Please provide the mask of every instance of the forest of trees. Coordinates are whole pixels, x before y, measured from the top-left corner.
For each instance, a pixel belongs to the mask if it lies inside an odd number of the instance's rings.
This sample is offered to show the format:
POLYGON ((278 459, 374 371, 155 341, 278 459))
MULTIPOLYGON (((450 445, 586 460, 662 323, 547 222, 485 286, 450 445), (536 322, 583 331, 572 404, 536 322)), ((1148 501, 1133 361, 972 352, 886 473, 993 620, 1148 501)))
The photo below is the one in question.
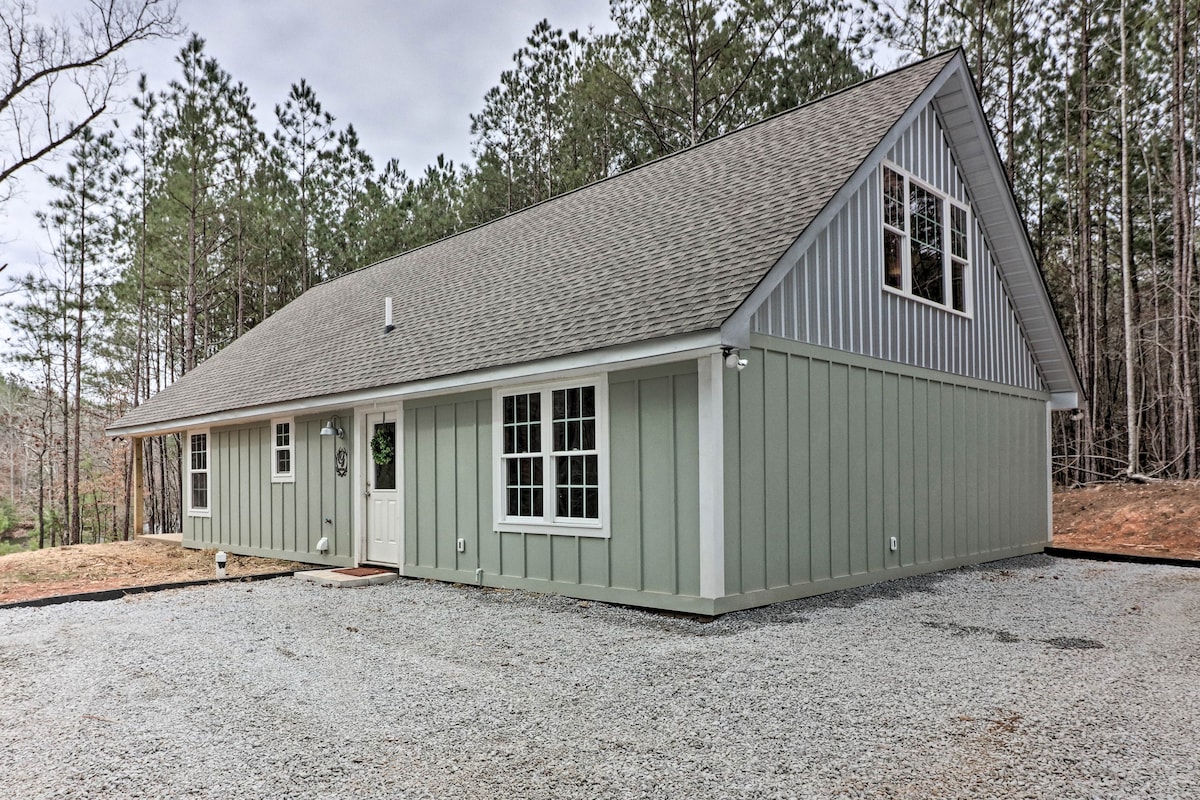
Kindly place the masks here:
MULTIPOLYGON (((107 127, 100 115, 65 138, 51 181, 55 197, 39 216, 54 246, 54 268, 1 289, 19 339, 8 378, 0 383, 0 492, 48 544, 129 537, 132 472, 127 444, 105 440, 103 425, 158 391, 320 281, 497 217, 836 90, 890 66, 963 46, 1035 251, 1070 342, 1088 399, 1079 415, 1058 415, 1055 433, 1056 479, 1074 483, 1133 476, 1196 477, 1200 349, 1200 286, 1197 231, 1200 0, 1134 4, 1121 0, 957 0, 611 0, 612 34, 566 33, 540 21, 469 119, 474 161, 460 166, 441 158, 410 177, 395 160, 379 166, 365 153, 352 124, 339 125, 302 77, 268 114, 259 114, 244 87, 209 55, 199 34, 181 40, 175 75, 160 85, 145 76, 131 88, 138 121, 127 129, 107 127)), ((161 437, 145 441, 147 518, 154 531, 179 529, 178 440, 161 437)), ((169 16, 152 35, 171 35, 169 16)))

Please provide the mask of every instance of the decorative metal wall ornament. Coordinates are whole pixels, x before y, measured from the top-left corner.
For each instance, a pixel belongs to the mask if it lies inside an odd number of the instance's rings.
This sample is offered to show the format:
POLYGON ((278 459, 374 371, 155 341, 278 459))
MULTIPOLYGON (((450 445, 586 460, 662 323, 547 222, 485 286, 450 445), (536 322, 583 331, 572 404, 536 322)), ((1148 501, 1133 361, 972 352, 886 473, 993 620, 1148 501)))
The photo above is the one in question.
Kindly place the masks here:
POLYGON ((345 477, 348 472, 348 454, 345 447, 337 449, 335 456, 335 468, 337 477, 345 477))

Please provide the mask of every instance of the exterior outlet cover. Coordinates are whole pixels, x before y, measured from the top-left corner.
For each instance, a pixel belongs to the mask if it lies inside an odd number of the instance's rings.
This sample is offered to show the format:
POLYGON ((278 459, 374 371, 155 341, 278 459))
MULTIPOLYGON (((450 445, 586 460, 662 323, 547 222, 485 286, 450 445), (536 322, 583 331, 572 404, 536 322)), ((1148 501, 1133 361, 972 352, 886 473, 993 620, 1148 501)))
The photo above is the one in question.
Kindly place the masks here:
POLYGON ((897 537, 893 536, 894 537, 890 537, 890 550, 895 552, 898 548, 898 541, 897 537))
POLYGON ((457 551, 460 553, 464 553, 466 549, 466 542, 464 538, 457 538, 457 551))

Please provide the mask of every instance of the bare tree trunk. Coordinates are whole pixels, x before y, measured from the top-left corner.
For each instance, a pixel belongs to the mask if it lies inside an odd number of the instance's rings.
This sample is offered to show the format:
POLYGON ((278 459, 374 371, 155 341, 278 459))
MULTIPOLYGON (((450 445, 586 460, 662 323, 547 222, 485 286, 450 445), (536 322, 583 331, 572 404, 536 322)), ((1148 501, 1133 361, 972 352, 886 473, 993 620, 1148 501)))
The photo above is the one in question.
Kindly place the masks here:
POLYGON ((78 279, 75 315, 75 329, 73 333, 74 355, 73 412, 71 424, 71 437, 74 443, 71 465, 71 508, 70 527, 73 540, 81 544, 83 524, 80 493, 82 390, 84 319, 86 300, 87 255, 91 246, 87 228, 87 205, 88 199, 85 195, 80 197, 79 222, 79 248, 78 279))
POLYGON ((1187 188, 1185 98, 1186 64, 1186 12, 1184 0, 1171 0, 1172 42, 1171 107, 1173 272, 1175 288, 1172 312, 1174 326, 1172 343, 1173 455, 1177 465, 1176 473, 1184 477, 1193 477, 1195 469, 1191 371, 1189 354, 1190 341, 1188 320, 1191 308, 1191 277, 1185 245, 1187 238, 1187 188))
MULTIPOLYGON (((1013 186, 1016 157, 1015 152, 1015 107, 1016 35, 1016 0, 1009 0, 1005 47, 1006 57, 1005 135, 1006 139, 1006 157, 1005 170, 1010 186, 1013 186)), ((1023 213, 1027 210, 1022 208, 1023 213)))
POLYGON ((1097 471, 1094 455, 1099 400, 1097 374, 1095 316, 1094 290, 1096 281, 1093 273, 1090 174, 1090 118, 1089 97, 1091 29, 1090 10, 1085 4, 1081 12, 1081 40, 1079 46, 1079 78, 1080 84, 1078 150, 1078 241, 1077 324, 1079 328, 1078 354, 1084 386, 1091 400, 1082 427, 1081 455, 1084 469, 1091 475, 1097 471))
POLYGON ((45 532, 46 512, 46 457, 48 452, 52 425, 52 417, 50 387, 50 372, 48 366, 44 374, 45 382, 41 407, 41 426, 37 457, 38 471, 38 505, 37 509, 38 529, 38 547, 42 550, 46 545, 45 532))
MULTIPOLYGON (((1200 38, 1195 36, 1195 21, 1185 18, 1190 11, 1197 8, 1194 3, 1183 7, 1184 18, 1180 21, 1185 40, 1183 51, 1187 49, 1186 39, 1188 32, 1192 32, 1191 43, 1196 46, 1190 63, 1184 54, 1182 60, 1185 68, 1190 67, 1190 76, 1193 81, 1191 96, 1192 102, 1191 131, 1188 137, 1187 120, 1184 124, 1185 143, 1190 137, 1191 147, 1191 164, 1184 159, 1184 235, 1184 251, 1187 262, 1186 269, 1189 279, 1196 274, 1200 255, 1196 247, 1196 200, 1197 182, 1200 178, 1195 171, 1200 159, 1200 144, 1197 140, 1197 135, 1200 131, 1200 86, 1196 86, 1196 58, 1200 58, 1200 38)), ((1188 431, 1189 477, 1194 478, 1200 473, 1200 459, 1197 452, 1197 412, 1195 400, 1195 382, 1189 381, 1189 391, 1186 399, 1187 407, 1190 411, 1188 431)), ((1189 286, 1189 319, 1200 336, 1200 326, 1196 326, 1195 308, 1189 286)), ((1181 80, 1186 80, 1189 75, 1186 71, 1181 74, 1181 80)), ((1200 341, 1197 342, 1196 352, 1200 352, 1200 341)), ((1191 364, 1191 357, 1184 363, 1191 364)))
MULTIPOLYGON (((64 534, 62 544, 69 545, 74 544, 74 530, 71 526, 72 512, 69 479, 71 472, 70 407, 70 389, 71 381, 69 372, 70 362, 68 351, 68 339, 65 316, 66 312, 64 307, 64 315, 62 337, 62 382, 61 403, 62 433, 62 474, 63 488, 62 499, 64 534)), ((64 304, 66 292, 64 287, 64 304)))
POLYGON ((1121 261, 1125 347, 1127 462, 1126 473, 1131 476, 1140 472, 1139 456, 1140 452, 1137 388, 1137 376, 1132 269, 1132 238, 1130 208, 1130 164, 1129 147, 1126 0, 1121 0, 1120 15, 1121 54, 1120 69, 1121 206, 1121 261))
MULTIPOLYGON (((1154 163, 1158 163, 1157 149, 1152 141, 1151 148, 1143 148, 1143 158, 1147 179, 1147 204, 1150 235, 1151 293, 1153 308, 1152 316, 1153 322, 1151 341, 1156 344, 1163 342, 1162 323, 1161 288, 1158 279, 1158 250, 1157 209, 1154 191, 1155 181, 1151 166, 1150 149, 1154 152, 1154 163)), ((1157 399, 1155 403, 1157 420, 1156 433, 1154 438, 1157 461, 1167 464, 1170 460, 1166 420, 1169 414, 1162 399, 1157 399)), ((1162 359, 1156 351, 1153 358, 1155 394, 1156 399, 1163 397, 1167 382, 1162 370, 1162 359)))

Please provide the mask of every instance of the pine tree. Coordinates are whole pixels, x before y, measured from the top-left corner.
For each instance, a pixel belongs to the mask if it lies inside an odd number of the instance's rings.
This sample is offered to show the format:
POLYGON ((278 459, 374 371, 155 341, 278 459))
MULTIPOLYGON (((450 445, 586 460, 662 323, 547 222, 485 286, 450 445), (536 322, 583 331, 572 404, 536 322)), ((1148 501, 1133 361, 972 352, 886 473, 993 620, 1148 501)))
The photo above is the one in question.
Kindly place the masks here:
POLYGON ((291 196, 292 202, 284 206, 292 210, 288 217, 288 229, 292 237, 294 265, 299 277, 298 292, 304 291, 328 277, 319 242, 321 229, 327 228, 331 214, 329 199, 332 182, 329 166, 337 140, 333 115, 323 109, 311 86, 304 79, 293 85, 285 102, 275 108, 277 127, 275 132, 273 154, 281 171, 288 178, 284 196, 291 196))
POLYGON ((50 176, 49 183, 59 194, 50 204, 50 211, 40 217, 54 240, 54 253, 65 279, 63 298, 64 346, 70 350, 63 375, 70 376, 69 404, 64 398, 64 406, 70 421, 70 434, 67 439, 70 498, 66 543, 81 543, 83 529, 80 499, 80 469, 82 458, 83 387, 85 371, 92 361, 84 357, 91 327, 97 316, 97 300, 108 276, 114 242, 113 209, 126 175, 119 148, 114 144, 111 132, 97 135, 88 127, 78 135, 64 174, 50 176))

